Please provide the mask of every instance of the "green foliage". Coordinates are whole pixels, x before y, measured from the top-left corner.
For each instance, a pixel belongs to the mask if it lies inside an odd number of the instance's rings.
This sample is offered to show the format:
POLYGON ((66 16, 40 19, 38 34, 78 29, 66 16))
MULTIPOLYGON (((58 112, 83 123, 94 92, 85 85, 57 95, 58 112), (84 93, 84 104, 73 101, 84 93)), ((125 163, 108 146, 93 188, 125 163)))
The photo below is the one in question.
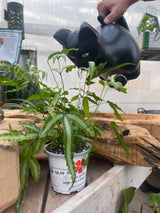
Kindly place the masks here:
POLYGON ((148 13, 145 13, 144 17, 143 17, 139 26, 138 27, 138 33, 140 34, 144 32, 153 32, 151 31, 156 32, 157 30, 157 33, 160 29, 158 19, 157 17, 148 13))
POLYGON ((113 121, 111 121, 110 124, 110 129, 113 131, 117 138, 119 142, 123 148, 126 152, 126 154, 130 157, 131 157, 129 152, 127 148, 125 143, 124 142, 122 137, 120 133, 118 125, 113 121))
MULTIPOLYGON (((124 202, 123 200, 123 207, 117 212, 120 213, 128 213, 128 207, 134 196, 136 189, 135 187, 130 187, 122 191, 123 193, 124 202)), ((151 204, 157 209, 153 211, 156 213, 160 213, 160 193, 150 193, 148 197, 148 198, 150 202, 150 203, 145 203, 145 205, 151 206, 150 204, 151 204)), ((133 210, 133 213, 138 213, 137 211, 133 210)), ((141 213, 143 212, 142 207, 140 211, 141 213)))
POLYGON ((124 200, 122 209, 117 213, 128 213, 128 206, 132 200, 134 196, 136 188, 134 187, 130 187, 122 191, 123 192, 123 196, 124 200))
POLYGON ((156 208, 156 212, 159 213, 160 213, 160 193, 153 193, 149 194, 149 200, 156 208))
MULTIPOLYGON (((18 105, 28 114, 34 113, 37 121, 43 124, 42 128, 37 127, 36 123, 21 123, 22 131, 13 130, 10 125, 10 133, 0 134, 0 140, 17 141, 22 148, 22 152, 20 154, 20 173, 21 189, 19 197, 16 204, 16 212, 18 212, 23 199, 24 191, 28 183, 28 176, 30 171, 35 181, 38 181, 40 174, 40 166, 34 155, 39 153, 43 145, 50 142, 54 148, 63 147, 65 151, 65 159, 72 178, 72 187, 76 178, 75 165, 73 159, 75 149, 80 147, 81 141, 87 141, 92 142, 92 138, 98 136, 102 136, 103 132, 100 126, 95 123, 93 119, 102 103, 108 103, 113 110, 116 117, 121 121, 122 121, 119 111, 123 112, 123 110, 113 103, 109 101, 104 101, 109 87, 113 87, 118 92, 126 92, 121 83, 116 81, 116 75, 109 77, 107 82, 99 81, 99 83, 102 89, 100 96, 91 91, 90 87, 95 83, 94 78, 98 76, 99 71, 104 67, 106 63, 102 64, 95 68, 95 62, 89 62, 88 68, 83 68, 78 70, 78 74, 80 81, 84 78, 84 84, 79 87, 67 89, 65 89, 65 83, 63 77, 63 73, 75 72, 75 65, 70 65, 61 67, 61 60, 66 61, 66 56, 70 50, 64 49, 63 50, 52 54, 48 57, 48 63, 55 86, 54 88, 48 87, 43 81, 47 74, 39 70, 28 61, 26 62, 27 72, 18 65, 12 65, 7 62, 0 62, 0 69, 7 71, 7 75, 14 74, 15 79, 11 80, 10 76, 6 77, 2 71, 5 77, 0 79, 0 85, 7 85, 15 87, 9 91, 12 92, 22 91, 25 88, 32 87, 30 83, 33 81, 38 89, 35 93, 31 93, 26 99, 18 99, 18 101, 22 103, 18 105), (58 83, 55 73, 59 75, 60 79, 58 83), (95 107, 91 115, 90 111, 90 107, 95 107), (74 95, 70 98, 70 92, 74 91, 74 95)), ((111 122, 110 127, 129 156, 129 153, 118 130, 118 127, 115 122, 111 122)), ((90 147, 86 165, 89 160, 89 156, 91 151, 95 150, 95 147, 90 147)), ((125 64, 106 70, 109 71, 129 64, 125 64)), ((13 100, 11 99, 2 103, 1 106, 13 100)))
MULTIPOLYGON (((8 99, 18 99, 18 98, 22 99, 26 99, 32 95, 36 93, 39 93, 40 85, 39 86, 40 72, 42 76, 44 76, 44 72, 43 71, 39 71, 36 67, 31 64, 30 60, 27 60, 26 63, 26 69, 24 69, 19 65, 13 65, 6 61, 1 61, 0 64, 0 85, 2 85, 2 91, 7 94, 5 95, 7 98, 8 99)), ((5 98, 2 99, 5 100, 5 98)))

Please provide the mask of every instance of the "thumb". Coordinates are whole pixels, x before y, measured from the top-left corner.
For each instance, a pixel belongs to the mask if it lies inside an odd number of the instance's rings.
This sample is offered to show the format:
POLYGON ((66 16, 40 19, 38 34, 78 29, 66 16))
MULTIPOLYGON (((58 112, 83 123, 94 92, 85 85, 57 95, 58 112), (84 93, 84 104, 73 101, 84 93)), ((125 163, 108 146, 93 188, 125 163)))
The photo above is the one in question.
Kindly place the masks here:
POLYGON ((112 11, 109 15, 104 18, 104 23, 107 24, 111 23, 117 20, 118 18, 117 14, 113 12, 112 11))

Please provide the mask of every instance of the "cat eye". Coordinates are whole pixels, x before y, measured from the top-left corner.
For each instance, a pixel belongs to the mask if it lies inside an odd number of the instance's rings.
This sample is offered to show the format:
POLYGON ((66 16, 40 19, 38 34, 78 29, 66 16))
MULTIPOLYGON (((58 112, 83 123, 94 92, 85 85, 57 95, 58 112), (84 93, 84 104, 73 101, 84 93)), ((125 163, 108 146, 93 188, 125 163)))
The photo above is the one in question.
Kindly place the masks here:
POLYGON ((89 52, 85 52, 87 53, 82 54, 83 59, 84 58, 89 56, 89 52))

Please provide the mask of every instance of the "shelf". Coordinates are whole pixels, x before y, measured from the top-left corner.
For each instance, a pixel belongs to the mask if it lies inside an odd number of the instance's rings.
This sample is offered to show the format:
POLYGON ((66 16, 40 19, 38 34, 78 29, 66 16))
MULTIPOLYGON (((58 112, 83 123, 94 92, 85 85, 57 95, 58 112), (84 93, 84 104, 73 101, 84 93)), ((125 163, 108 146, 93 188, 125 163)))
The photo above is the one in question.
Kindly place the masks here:
POLYGON ((141 60, 147 60, 160 61, 160 32, 144 32, 143 34, 139 35, 136 39, 136 41, 140 49, 141 55, 141 60))

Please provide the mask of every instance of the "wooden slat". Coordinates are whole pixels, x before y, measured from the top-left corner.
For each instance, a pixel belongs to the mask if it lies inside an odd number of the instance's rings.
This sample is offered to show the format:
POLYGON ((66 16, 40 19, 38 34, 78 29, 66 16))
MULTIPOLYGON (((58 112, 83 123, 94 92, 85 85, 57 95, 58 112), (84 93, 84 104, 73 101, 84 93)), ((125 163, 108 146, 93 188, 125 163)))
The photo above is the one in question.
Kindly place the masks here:
POLYGON ((122 190, 132 186, 139 188, 139 187, 150 173, 151 173, 151 169, 149 168, 129 166, 121 166, 117 165, 105 173, 95 181, 83 190, 70 199, 58 208, 52 211, 52 213, 80 213, 84 212, 95 213, 101 213, 105 212, 112 213, 117 213, 122 204, 122 202, 123 198, 121 189, 122 190))
MULTIPOLYGON (((108 160, 97 157, 91 157, 89 162, 87 174, 87 186, 88 186, 93 182, 99 177, 111 168, 112 168, 112 165, 108 160)), ((69 195, 65 195, 59 194, 53 191, 53 190, 50 183, 49 190, 49 191, 46 204, 45 213, 49 213, 61 205, 68 200, 74 198, 74 196, 78 193, 72 193, 69 195)), ((87 212, 86 210, 85 212, 87 212)))
MULTIPOLYGON (((46 190, 48 182, 47 183, 48 177, 48 161, 41 161, 41 176, 39 181, 37 182, 35 182, 31 176, 29 179, 29 181, 28 186, 25 192, 24 199, 24 200, 21 206, 20 213, 43 213, 44 203, 45 205, 46 194, 46 190)), ((9 207, 11 208, 6 209, 3 213, 15 213, 15 210, 14 206, 9 207)))

